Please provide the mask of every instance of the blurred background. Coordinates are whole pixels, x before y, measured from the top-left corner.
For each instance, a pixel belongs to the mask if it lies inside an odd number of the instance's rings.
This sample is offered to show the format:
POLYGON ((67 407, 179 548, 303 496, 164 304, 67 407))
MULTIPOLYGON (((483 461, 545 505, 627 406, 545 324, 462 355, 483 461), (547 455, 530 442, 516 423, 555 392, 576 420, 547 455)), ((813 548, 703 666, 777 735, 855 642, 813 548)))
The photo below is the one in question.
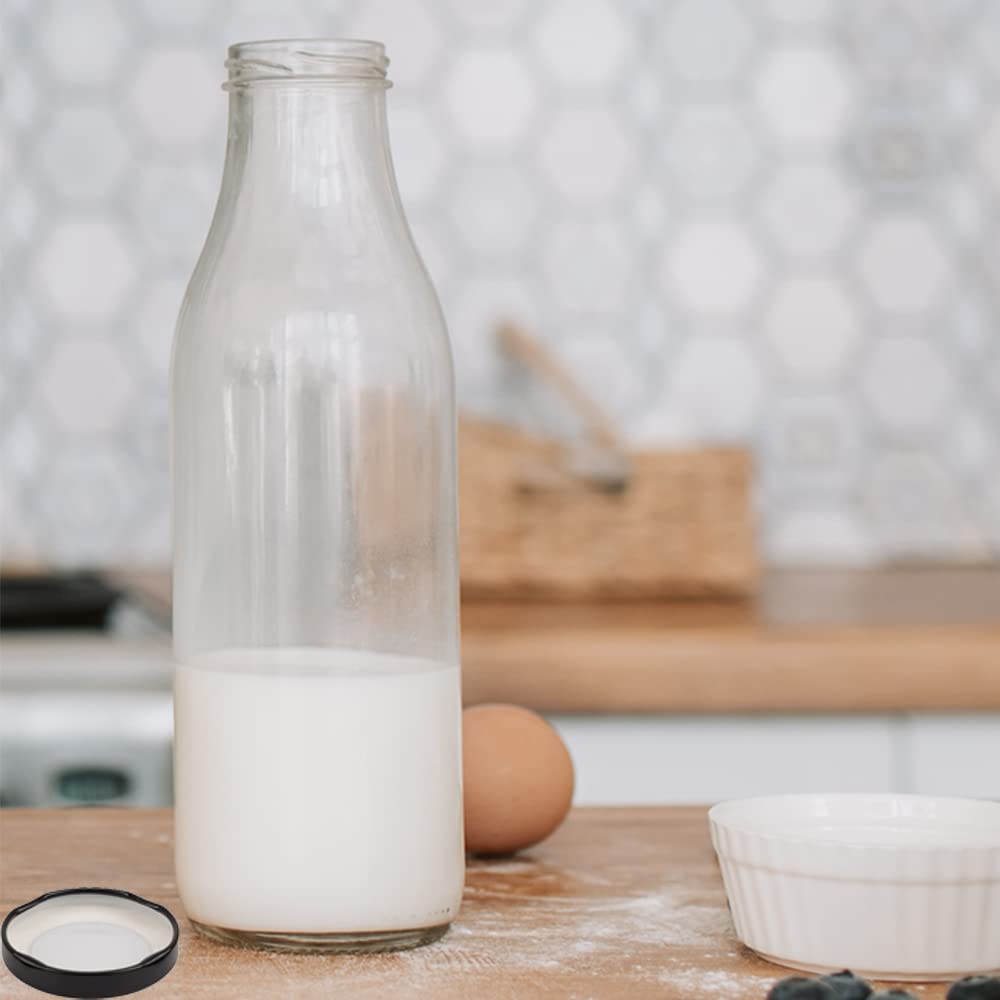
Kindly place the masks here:
POLYGON ((758 502, 763 550, 776 563, 867 564, 902 558, 984 560, 1000 551, 1000 338, 997 334, 1000 172, 1000 14, 990 2, 767 0, 545 0, 539 3, 475 0, 142 0, 10 0, 5 6, 4 328, 2 449, 5 547, 10 560, 163 562, 169 553, 165 455, 166 375, 173 322, 217 194, 225 136, 224 48, 238 39, 325 34, 382 38, 392 59, 391 137, 404 203, 450 322, 463 401, 479 411, 505 412, 504 378, 491 338, 497 318, 509 314, 531 325, 637 445, 720 440, 750 443, 760 470, 758 502))
MULTIPOLYGON (((466 611, 467 691, 525 701, 554 714, 588 769, 580 787, 584 800, 708 800, 724 793, 804 786, 926 787, 961 772, 977 795, 996 790, 973 762, 1000 749, 995 717, 943 714, 1000 705, 1000 331, 1000 4, 974 0, 6 0, 2 17, 2 363, 0 367, 0 492, 6 569, 165 568, 169 562, 166 384, 172 326, 217 196, 225 136, 224 47, 245 38, 334 35, 384 39, 391 59, 390 132, 403 201, 451 326, 463 411, 499 422, 524 415, 524 388, 495 334, 505 318, 523 325, 629 449, 685 451, 693 463, 749 454, 753 472, 692 473, 684 518, 723 488, 727 530, 705 530, 705 549, 734 572, 707 570, 693 590, 727 591, 725 605, 604 606, 612 588, 590 594, 602 612, 561 605, 511 621, 486 607, 466 611), (531 649, 531 617, 546 636, 562 636, 563 672, 548 693, 524 686, 539 664, 509 664, 491 650, 490 635, 514 630, 531 649), (634 774, 627 762, 702 747, 712 772, 634 774), (586 694, 566 695, 565 671, 585 647, 586 694), (764 756, 733 777, 726 756, 753 743, 764 756), (581 623, 607 628, 605 663, 581 623), (747 662, 745 690, 718 671, 747 662), (871 629, 871 647, 850 646, 860 622, 871 629), (623 694, 609 678, 620 667, 629 679, 623 694), (649 629, 662 628, 662 644, 649 651, 649 629), (939 766, 944 747, 967 756, 939 766)), ((114 619, 146 652, 94 638, 6 642, 7 802, 165 800, 164 642, 155 584, 114 619), (147 779, 114 761, 141 758, 104 737, 100 753, 60 736, 87 696, 106 709, 105 673, 135 731, 159 732, 147 779), (65 763, 25 770, 32 752, 63 742, 65 763), (72 692, 64 720, 51 698, 32 701, 38 687, 72 692)), ((644 543, 672 532, 661 510, 632 534, 644 543)), ((676 567, 661 597, 690 596, 676 567)), ((550 431, 559 423, 540 409, 535 431, 550 431)))

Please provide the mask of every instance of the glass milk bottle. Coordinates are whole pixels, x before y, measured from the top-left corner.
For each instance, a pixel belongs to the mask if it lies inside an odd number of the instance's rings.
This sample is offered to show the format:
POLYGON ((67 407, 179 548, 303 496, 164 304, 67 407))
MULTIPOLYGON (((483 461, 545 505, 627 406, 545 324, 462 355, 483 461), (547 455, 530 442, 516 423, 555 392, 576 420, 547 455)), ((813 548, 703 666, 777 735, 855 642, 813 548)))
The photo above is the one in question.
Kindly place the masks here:
POLYGON ((439 938, 457 912, 463 887, 454 390, 450 348, 438 302, 404 218, 389 152, 385 111, 386 59, 380 43, 336 39, 242 43, 228 50, 229 142, 217 210, 180 312, 172 362, 172 445, 174 565, 176 868, 180 896, 195 927, 211 937, 234 943, 288 950, 373 951, 416 946, 439 938))

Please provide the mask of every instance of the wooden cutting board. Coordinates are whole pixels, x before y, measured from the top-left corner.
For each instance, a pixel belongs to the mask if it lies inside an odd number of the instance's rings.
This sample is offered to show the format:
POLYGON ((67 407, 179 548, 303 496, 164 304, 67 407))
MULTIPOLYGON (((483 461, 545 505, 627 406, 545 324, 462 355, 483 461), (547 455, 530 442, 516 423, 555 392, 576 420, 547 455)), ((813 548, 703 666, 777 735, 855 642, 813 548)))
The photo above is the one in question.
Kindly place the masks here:
MULTIPOLYGON (((330 958, 275 955, 230 949, 198 938, 189 931, 177 894, 173 876, 171 813, 145 810, 2 811, 0 815, 0 912, 50 889, 77 885, 105 885, 129 889, 168 906, 180 920, 183 930, 179 964, 165 980, 141 994, 153 1000, 460 1000, 642 1000, 763 1000, 773 980, 788 973, 758 959, 735 941, 702 807, 700 808, 578 809, 550 841, 514 859, 469 864, 463 909, 448 935, 435 946, 396 955, 330 958)), ((0 1000, 36 1000, 40 995, 0 970, 0 1000)), ((914 990, 922 1000, 942 1000, 945 988, 931 985, 914 990)))

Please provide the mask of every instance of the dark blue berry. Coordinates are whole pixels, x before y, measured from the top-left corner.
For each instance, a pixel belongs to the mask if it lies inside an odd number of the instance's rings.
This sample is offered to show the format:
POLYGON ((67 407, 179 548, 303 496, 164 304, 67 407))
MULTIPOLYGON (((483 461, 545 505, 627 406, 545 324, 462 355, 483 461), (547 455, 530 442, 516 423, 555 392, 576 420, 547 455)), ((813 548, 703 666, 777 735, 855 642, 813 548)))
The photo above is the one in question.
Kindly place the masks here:
POLYGON ((850 970, 844 970, 840 972, 823 976, 821 980, 831 986, 839 1000, 868 1000, 873 992, 872 988, 868 982, 856 976, 850 970))
POLYGON ((838 995, 833 988, 820 980, 809 979, 804 977, 789 977, 779 981, 773 986, 768 995, 768 1000, 838 1000, 838 995))
POLYGON ((987 976, 968 976, 953 983, 947 992, 947 1000, 1000 1000, 1000 978, 987 976))

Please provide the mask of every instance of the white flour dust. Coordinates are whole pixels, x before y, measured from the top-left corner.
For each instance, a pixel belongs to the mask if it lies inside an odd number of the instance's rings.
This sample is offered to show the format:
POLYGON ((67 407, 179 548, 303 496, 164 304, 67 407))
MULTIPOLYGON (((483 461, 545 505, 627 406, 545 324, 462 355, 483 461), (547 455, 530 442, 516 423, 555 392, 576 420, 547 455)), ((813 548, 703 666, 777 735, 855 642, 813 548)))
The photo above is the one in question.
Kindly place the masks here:
MULTIPOLYGON (((655 894, 604 898, 564 896, 532 897, 518 902, 530 915, 531 932, 505 907, 490 910, 468 907, 437 950, 470 959, 487 957, 498 966, 511 969, 564 968, 575 971, 591 963, 601 967, 612 961, 621 968, 631 968, 637 978, 661 978, 669 953, 708 946, 731 934, 730 918, 721 906, 704 904, 686 891, 668 885, 655 894)), ((470 897, 477 898, 474 885, 470 897)))
POLYGON ((660 975, 660 980, 666 987, 673 987, 673 991, 667 995, 679 998, 709 997, 728 998, 735 1000, 747 999, 764 1000, 770 988, 780 976, 766 977, 750 975, 740 972, 716 971, 689 968, 668 969, 660 975))

